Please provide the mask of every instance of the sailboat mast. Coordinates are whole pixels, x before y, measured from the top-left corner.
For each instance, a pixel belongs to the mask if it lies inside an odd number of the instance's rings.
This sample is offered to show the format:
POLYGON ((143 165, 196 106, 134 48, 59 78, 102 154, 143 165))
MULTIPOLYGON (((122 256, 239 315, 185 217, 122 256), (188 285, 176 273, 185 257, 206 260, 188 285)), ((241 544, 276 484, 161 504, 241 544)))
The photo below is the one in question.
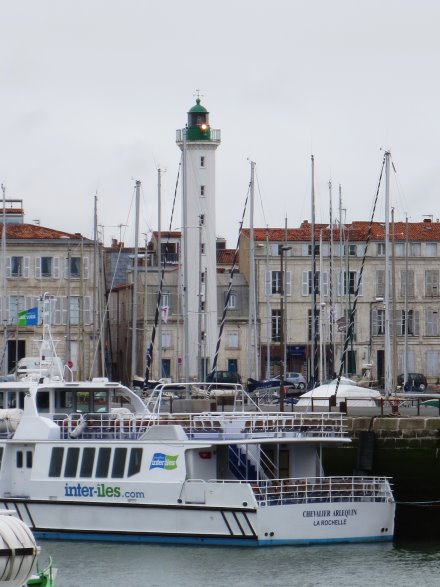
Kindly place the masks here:
MULTIPOLYGON (((161 190, 162 170, 158 167, 158 195, 157 193, 158 201, 158 229, 157 252, 157 271, 158 291, 161 286, 162 251, 161 242, 161 190)), ((158 318, 158 337, 159 341, 158 350, 158 369, 159 371, 158 376, 159 380, 162 376, 162 313, 160 310, 158 318)), ((145 260, 146 258, 146 249, 145 251, 145 260)), ((145 272, 146 270, 146 264, 145 266, 145 272)))
POLYGON ((385 331, 384 352, 385 374, 385 397, 388 399, 392 390, 391 358, 391 352, 390 329, 391 325, 390 316, 390 255, 389 220, 389 211, 390 207, 389 202, 390 165, 390 152, 386 150, 385 157, 385 289, 384 293, 385 313, 385 331))
POLYGON ((3 326, 3 345, 2 354, 3 372, 5 376, 8 372, 7 341, 7 319, 6 312, 7 290, 6 265, 6 244, 7 240, 6 229, 6 189, 3 183, 1 186, 3 199, 2 229, 2 302, 1 309, 2 307, 1 315, 3 326))
POLYGON ((311 159, 311 171, 312 175, 311 182, 311 228, 312 268, 311 272, 312 278, 312 297, 311 320, 311 373, 312 385, 314 388, 317 384, 318 376, 317 349, 317 320, 316 322, 317 314, 316 310, 317 296, 317 284, 315 276, 316 274, 316 260, 315 227, 315 196, 314 173, 314 157, 312 154, 311 159))
POLYGON ((140 187, 141 183, 138 179, 136 182, 136 201, 135 224, 135 239, 134 256, 133 279, 133 288, 132 293, 133 297, 132 302, 132 336, 131 359, 131 383, 133 383, 136 374, 137 360, 137 313, 138 267, 138 251, 139 229, 139 217, 140 195, 140 187))
POLYGON ((182 131, 182 205, 183 227, 183 294, 182 298, 183 322, 184 331, 183 336, 184 358, 183 365, 184 377, 184 381, 189 381, 189 335, 188 312, 188 212, 187 208, 188 204, 187 199, 187 143, 187 127, 182 131))
POLYGON ((344 324, 344 308, 343 299, 345 287, 345 282, 343 268, 343 239, 342 208, 342 188, 340 183, 339 186, 339 263, 340 267, 339 274, 340 284, 339 282, 340 289, 339 293, 340 297, 339 311, 341 322, 340 333, 341 331, 340 344, 340 363, 344 362, 343 361, 343 352, 344 342, 345 328, 342 328, 342 324, 344 324))
POLYGON ((257 379, 260 377, 258 362, 258 347, 256 337, 256 295, 255 272, 255 250, 254 227, 254 184, 255 162, 251 161, 250 198, 250 238, 249 261, 249 280, 250 284, 249 293, 249 334, 250 340, 248 358, 248 376, 257 379))
POLYGON ((319 283, 320 301, 319 324, 319 346, 320 350, 319 355, 319 381, 321 382, 325 379, 324 374, 324 354, 323 350, 325 345, 323 343, 323 312, 325 305, 323 301, 323 266, 322 243, 322 230, 320 230, 319 259, 319 283))
POLYGON ((329 209, 330 231, 329 269, 329 367, 330 377, 333 377, 334 370, 334 361, 335 353, 333 332, 334 320, 333 295, 333 221, 332 198, 332 182, 329 180, 329 209))
POLYGON ((409 325, 408 306, 408 217, 406 217, 405 228, 405 301, 405 318, 404 323, 405 327, 404 338, 404 346, 403 367, 403 371, 404 375, 403 380, 404 388, 407 383, 408 375, 408 329, 409 325))

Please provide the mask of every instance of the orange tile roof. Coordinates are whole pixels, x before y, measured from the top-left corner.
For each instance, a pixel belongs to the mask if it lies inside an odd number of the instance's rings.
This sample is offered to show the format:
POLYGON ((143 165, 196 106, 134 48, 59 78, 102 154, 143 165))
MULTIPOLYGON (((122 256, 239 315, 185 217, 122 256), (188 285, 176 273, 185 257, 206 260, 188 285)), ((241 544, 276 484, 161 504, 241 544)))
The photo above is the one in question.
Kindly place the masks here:
MULTIPOLYGON (((222 250, 217 250, 217 264, 224 265, 228 265, 228 266, 232 265, 234 258, 235 250, 233 249, 220 249, 222 250)), ((238 262, 238 255, 237 257, 237 264, 238 262)))
MULTIPOLYGON (((311 237, 311 223, 304 221, 299 228, 276 228, 254 228, 254 237, 256 242, 263 242, 267 239, 271 242, 295 241, 304 242, 310 241, 311 237)), ((408 241, 440 241, 440 222, 422 221, 424 222, 408 223, 408 241)), ((361 241, 366 241, 370 223, 367 221, 354 221, 350 224, 343 225, 343 231, 346 239, 352 242, 361 241)), ((371 240, 376 241, 384 240, 385 236, 385 228, 384 223, 373 222, 371 228, 371 240)), ((330 238, 330 229, 328 224, 315 224, 315 239, 318 241, 322 230, 322 239, 327 242, 330 238)), ((405 222, 394 222, 394 233, 396 241, 404 241, 406 233, 406 226, 405 222)), ((333 236, 336 241, 339 237, 339 227, 333 228, 333 236)), ((249 238, 249 229, 243 229, 243 234, 249 238)), ((392 227, 390 222, 390 239, 392 236, 392 227)))
MULTIPOLYGON (((79 233, 70 233, 53 229, 31 224, 6 224, 6 234, 8 240, 58 240, 66 237, 73 240, 82 240, 85 242, 92 242, 91 240, 84 237, 79 233)), ((2 234, 3 227, 0 223, 0 238, 2 234)))

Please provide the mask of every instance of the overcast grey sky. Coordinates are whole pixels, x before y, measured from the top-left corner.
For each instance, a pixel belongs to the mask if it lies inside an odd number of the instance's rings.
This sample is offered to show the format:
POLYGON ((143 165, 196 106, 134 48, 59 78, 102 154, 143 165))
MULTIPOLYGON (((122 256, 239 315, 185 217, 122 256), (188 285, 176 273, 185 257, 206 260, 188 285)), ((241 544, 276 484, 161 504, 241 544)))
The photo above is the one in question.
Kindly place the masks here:
MULTIPOLYGON (((193 105, 195 89, 199 87, 213 127, 222 130, 222 143, 217 152, 217 235, 225 236, 234 248, 250 175, 249 159, 256 161, 258 181, 255 226, 283 227, 286 214, 291 228, 310 216, 310 153, 314 153, 316 164, 317 222, 328 221, 328 179, 333 179, 335 203, 337 186, 341 182, 348 221, 369 218, 382 157, 381 148, 391 148, 398 178, 392 180, 392 201, 399 221, 407 214, 413 222, 427 214, 439 217, 440 93, 439 89, 440 3, 435 0, 271 0, 205 0, 71 0, 2 0, 0 18, 0 177, 7 187, 7 197, 23 198, 28 223, 38 217, 42 225, 92 236, 94 192, 98 191, 99 223, 105 226, 106 241, 120 233, 116 225, 128 222, 135 178, 143 181, 142 231, 157 228, 156 186, 158 165, 167 169, 163 183, 163 229, 167 229, 180 154, 175 142, 175 130, 186 125, 186 111, 193 105)), ((132 245, 132 227, 124 237, 132 245)), ((180 229, 180 213, 172 226, 180 229)), ((383 219, 383 204, 376 219, 383 219)))

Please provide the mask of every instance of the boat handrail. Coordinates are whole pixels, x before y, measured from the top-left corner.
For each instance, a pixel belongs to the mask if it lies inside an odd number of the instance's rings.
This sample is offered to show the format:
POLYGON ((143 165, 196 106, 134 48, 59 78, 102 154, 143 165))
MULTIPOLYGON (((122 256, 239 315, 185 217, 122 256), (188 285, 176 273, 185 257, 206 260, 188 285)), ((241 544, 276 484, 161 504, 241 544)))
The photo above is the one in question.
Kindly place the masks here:
POLYGON ((210 479, 208 483, 243 483, 250 484, 258 503, 263 506, 278 505, 289 503, 323 503, 353 501, 358 502, 368 501, 381 502, 389 502, 394 500, 392 492, 390 478, 383 476, 356 476, 352 477, 338 476, 330 476, 328 477, 311 477, 249 480, 222 480, 210 479))
POLYGON ((269 437, 280 438, 298 437, 303 438, 345 438, 347 434, 346 420, 342 414, 330 414, 322 413, 311 416, 306 413, 285 414, 277 412, 264 414, 252 412, 244 413, 223 412, 154 414, 150 413, 124 413, 116 410, 112 412, 80 413, 81 412, 53 414, 53 420, 61 429, 61 438, 121 438, 140 439, 152 426, 163 425, 181 426, 189 438, 249 439, 269 437))

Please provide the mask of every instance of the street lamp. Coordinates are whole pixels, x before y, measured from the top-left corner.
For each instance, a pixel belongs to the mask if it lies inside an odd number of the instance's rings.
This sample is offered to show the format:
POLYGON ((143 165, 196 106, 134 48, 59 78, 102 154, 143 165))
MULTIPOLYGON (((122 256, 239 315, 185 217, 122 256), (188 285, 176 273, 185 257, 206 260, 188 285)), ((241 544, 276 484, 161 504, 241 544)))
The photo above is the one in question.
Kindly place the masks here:
POLYGON ((292 247, 283 245, 279 247, 280 257, 280 330, 280 348, 282 357, 281 360, 280 385, 280 411, 284 412, 284 387, 285 371, 286 355, 285 332, 284 316, 285 296, 285 269, 284 252, 290 251, 292 247))

